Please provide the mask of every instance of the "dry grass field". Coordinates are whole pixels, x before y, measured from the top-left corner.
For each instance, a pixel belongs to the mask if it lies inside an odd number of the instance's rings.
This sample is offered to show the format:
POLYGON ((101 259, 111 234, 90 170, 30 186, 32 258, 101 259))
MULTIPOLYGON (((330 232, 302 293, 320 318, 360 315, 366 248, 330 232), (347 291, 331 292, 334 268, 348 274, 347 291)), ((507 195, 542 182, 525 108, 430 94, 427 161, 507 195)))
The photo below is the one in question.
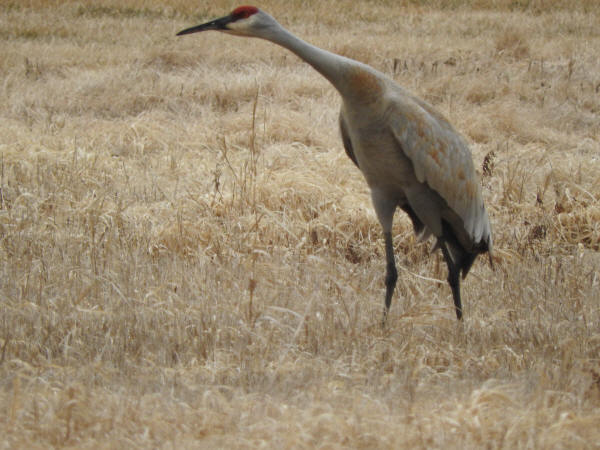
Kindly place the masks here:
POLYGON ((0 444, 1 448, 540 448, 600 448, 600 4, 595 1, 527 0, 317 2, 266 0, 259 4, 294 33, 319 46, 373 65, 440 109, 469 140, 493 226, 497 259, 495 271, 480 257, 463 285, 464 323, 456 320, 441 253, 429 254, 431 243, 416 243, 409 220, 398 212, 394 235, 400 276, 386 330, 380 327, 384 287, 383 241, 363 177, 345 155, 337 127, 339 96, 321 76, 289 52, 266 42, 211 33, 176 38, 178 30, 227 13, 238 3, 143 0, 1 0, 0 5, 0 444))

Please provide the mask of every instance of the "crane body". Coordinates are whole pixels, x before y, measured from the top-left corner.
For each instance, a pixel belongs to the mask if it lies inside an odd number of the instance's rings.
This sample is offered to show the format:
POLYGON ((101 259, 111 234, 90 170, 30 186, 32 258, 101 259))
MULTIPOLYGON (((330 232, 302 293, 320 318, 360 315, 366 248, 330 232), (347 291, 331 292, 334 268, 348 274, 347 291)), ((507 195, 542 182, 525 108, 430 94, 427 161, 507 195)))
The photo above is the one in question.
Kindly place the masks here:
POLYGON ((408 92, 387 76, 365 64, 321 49, 298 38, 285 29, 271 16, 255 7, 241 6, 223 18, 183 30, 178 35, 208 30, 215 30, 238 35, 262 38, 286 48, 311 65, 335 87, 342 99, 339 121, 342 139, 346 153, 362 173, 370 189, 374 208, 383 230, 386 255, 386 262, 384 324, 397 280, 392 234, 393 217, 397 208, 404 210, 411 219, 415 232, 423 240, 433 235, 436 239, 435 248, 440 248, 448 268, 448 281, 452 291, 457 318, 462 319, 462 305, 460 293, 460 276, 465 277, 478 254, 488 252, 492 262, 492 242, 491 227, 467 143, 453 128, 444 117, 426 102, 408 92))

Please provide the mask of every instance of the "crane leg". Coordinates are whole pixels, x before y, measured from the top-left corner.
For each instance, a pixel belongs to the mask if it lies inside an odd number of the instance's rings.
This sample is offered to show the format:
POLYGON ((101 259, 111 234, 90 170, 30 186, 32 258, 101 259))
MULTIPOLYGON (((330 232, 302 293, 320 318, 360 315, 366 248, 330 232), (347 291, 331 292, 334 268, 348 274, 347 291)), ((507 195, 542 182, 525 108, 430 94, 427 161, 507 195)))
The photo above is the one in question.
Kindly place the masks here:
POLYGON ((382 322, 382 326, 385 326, 387 315, 389 311, 393 294, 398 277, 396 269, 392 235, 391 232, 384 232, 385 247, 386 255, 386 275, 385 282, 386 288, 385 301, 385 305, 382 322))
POLYGON ((371 193, 374 207, 383 231, 385 244, 386 262, 386 275, 385 282, 386 288, 385 301, 385 305, 383 313, 382 327, 385 325, 397 279, 397 272, 395 262, 392 234, 392 228, 393 218, 397 205, 397 200, 387 192, 376 189, 372 189, 371 193))
POLYGON ((452 258, 445 242, 441 243, 441 249, 448 268, 448 276, 447 280, 451 288, 456 312, 457 320, 462 320, 462 307, 460 291, 460 262, 455 262, 452 258))

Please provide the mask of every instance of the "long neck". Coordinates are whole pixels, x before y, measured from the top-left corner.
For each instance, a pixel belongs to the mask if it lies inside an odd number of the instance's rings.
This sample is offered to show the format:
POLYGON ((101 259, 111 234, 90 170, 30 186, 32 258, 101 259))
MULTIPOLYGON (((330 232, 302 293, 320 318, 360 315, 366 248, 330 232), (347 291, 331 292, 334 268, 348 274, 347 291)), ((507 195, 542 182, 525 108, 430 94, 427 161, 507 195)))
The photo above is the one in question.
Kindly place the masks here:
POLYGON ((321 49, 304 41, 277 24, 277 26, 270 28, 262 37, 291 51, 309 64, 328 80, 330 81, 343 97, 348 93, 349 73, 363 65, 348 58, 321 49))

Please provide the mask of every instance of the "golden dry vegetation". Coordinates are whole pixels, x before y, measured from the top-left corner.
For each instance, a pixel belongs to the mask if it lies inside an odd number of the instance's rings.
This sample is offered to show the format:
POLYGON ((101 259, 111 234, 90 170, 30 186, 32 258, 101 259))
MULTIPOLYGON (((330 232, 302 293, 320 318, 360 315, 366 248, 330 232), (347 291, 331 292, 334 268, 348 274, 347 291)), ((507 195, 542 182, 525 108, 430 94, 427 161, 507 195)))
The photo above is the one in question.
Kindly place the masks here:
POLYGON ((409 221, 399 213, 394 228, 400 278, 385 331, 380 328, 384 270, 383 244, 364 179, 344 154, 337 129, 338 95, 318 74, 287 51, 265 42, 211 33, 175 38, 176 30, 228 13, 235 3, 143 0, 2 1, 0 8, 0 438, 2 448, 251 448, 599 448, 600 442, 600 7, 596 1, 530 0, 310 2, 274 0, 260 4, 296 34, 317 45, 371 64, 439 108, 470 141, 495 233, 496 271, 481 257, 463 285, 465 320, 457 323, 440 253, 429 255, 430 244, 415 242, 409 221))

